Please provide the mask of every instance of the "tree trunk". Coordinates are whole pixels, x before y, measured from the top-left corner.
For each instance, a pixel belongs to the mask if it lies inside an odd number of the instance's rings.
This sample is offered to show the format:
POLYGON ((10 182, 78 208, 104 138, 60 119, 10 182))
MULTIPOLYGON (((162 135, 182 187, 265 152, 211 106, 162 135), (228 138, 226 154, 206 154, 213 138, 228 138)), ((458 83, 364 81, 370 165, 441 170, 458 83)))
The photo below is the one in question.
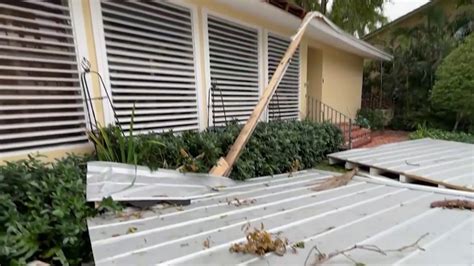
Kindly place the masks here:
POLYGON ((457 114, 456 117, 456 121, 455 123, 452 131, 455 132, 457 129, 460 122, 463 117, 463 113, 461 112, 457 114))
POLYGON ((328 1, 326 0, 321 0, 321 13, 324 15, 326 15, 327 11, 327 7, 328 1))

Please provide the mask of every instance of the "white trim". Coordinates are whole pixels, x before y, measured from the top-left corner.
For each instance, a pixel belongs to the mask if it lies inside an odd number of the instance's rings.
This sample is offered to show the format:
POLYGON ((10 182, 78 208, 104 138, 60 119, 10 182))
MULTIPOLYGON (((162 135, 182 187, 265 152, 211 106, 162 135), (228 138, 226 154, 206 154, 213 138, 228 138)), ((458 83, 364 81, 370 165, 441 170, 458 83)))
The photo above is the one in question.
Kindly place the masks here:
POLYGON ((204 121, 204 113, 202 109, 207 103, 203 100, 202 89, 203 83, 201 75, 201 60, 200 49, 201 51, 200 42, 199 24, 198 22, 199 18, 199 14, 198 9, 196 5, 188 4, 183 3, 179 2, 179 5, 183 6, 189 9, 191 14, 192 30, 193 54, 194 66, 195 78, 196 100, 198 116, 198 124, 200 132, 206 128, 204 121))
POLYGON ((0 164, 1 166, 1 162, 10 161, 12 157, 22 156, 26 156, 30 154, 41 154, 53 152, 63 149, 63 150, 67 150, 63 153, 75 153, 74 149, 86 148, 89 147, 93 150, 93 147, 91 142, 85 142, 87 143, 69 144, 63 144, 46 147, 32 150, 31 148, 27 149, 20 150, 8 152, 4 152, 0 153, 0 164))
POLYGON ((203 31, 203 35, 204 41, 203 39, 204 49, 204 67, 205 83, 202 85, 206 86, 204 91, 206 95, 205 107, 207 112, 206 123, 207 129, 214 125, 213 124, 211 118, 213 114, 212 109, 207 107, 211 105, 211 97, 208 97, 209 95, 211 81, 210 72, 209 38, 208 31, 208 16, 207 9, 202 9, 201 14, 202 15, 201 19, 203 31))
MULTIPOLYGON (((265 45, 264 41, 267 37, 264 37, 264 28, 259 26, 258 31, 258 66, 259 70, 258 72, 260 76, 259 79, 259 101, 265 89, 265 69, 266 67, 264 54, 265 52, 265 45)), ((263 115, 261 115, 259 120, 267 122, 268 118, 264 111, 263 115)))
MULTIPOLYGON (((89 50, 87 43, 79 40, 85 40, 86 38, 85 28, 82 5, 80 1, 68 0, 68 3, 70 11, 71 23, 72 23, 71 28, 73 34, 75 51, 76 54, 77 66, 79 77, 83 71, 81 64, 83 58, 88 58, 89 50)), ((82 95, 83 93, 83 89, 81 84, 79 84, 80 90, 82 97, 83 102, 84 115, 86 122, 86 128, 91 131, 89 117, 87 114, 87 107, 92 108, 93 103, 85 101, 86 95, 82 95)), ((86 80, 87 84, 91 84, 91 79, 90 75, 86 75, 86 80)), ((89 88, 89 93, 92 93, 90 86, 89 88)))
MULTIPOLYGON (((263 33, 263 61, 264 59, 263 75, 264 83, 263 90, 265 89, 269 82, 269 78, 268 77, 269 73, 268 69, 269 64, 268 51, 268 34, 270 31, 264 28, 263 33)), ((264 121, 268 122, 269 120, 269 110, 268 106, 266 107, 264 111, 263 118, 264 116, 264 121)))
MULTIPOLYGON (((318 14, 318 19, 312 20, 305 34, 316 41, 341 50, 366 58, 387 60, 391 60, 393 56, 363 41, 358 39, 342 30, 321 14, 318 14)), ((284 28, 296 31, 301 23, 301 19, 283 10, 264 1, 247 1, 225 0, 215 0, 216 2, 226 5, 234 10, 253 16, 258 17, 271 23, 276 27, 284 28)))
POLYGON ((101 5, 100 0, 93 1, 89 1, 90 5, 90 10, 92 22, 92 26, 97 63, 97 67, 96 71, 101 74, 103 80, 106 87, 104 89, 99 81, 100 92, 100 96, 103 97, 102 103, 104 112, 104 118, 105 126, 110 124, 114 125, 115 123, 112 107, 110 106, 109 101, 105 98, 107 95, 105 89, 112 98, 112 94, 110 82, 110 78, 106 50, 105 38, 103 22, 101 5))

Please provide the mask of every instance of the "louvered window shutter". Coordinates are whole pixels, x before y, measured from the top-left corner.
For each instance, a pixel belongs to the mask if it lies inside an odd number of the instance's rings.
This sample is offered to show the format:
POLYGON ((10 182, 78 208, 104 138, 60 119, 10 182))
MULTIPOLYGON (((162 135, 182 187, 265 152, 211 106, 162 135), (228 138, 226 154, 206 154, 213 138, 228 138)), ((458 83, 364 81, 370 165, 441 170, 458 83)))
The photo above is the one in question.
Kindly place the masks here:
POLYGON ((208 32, 210 71, 211 83, 216 84, 217 89, 213 91, 213 113, 216 125, 222 125, 227 116, 227 121, 236 120, 243 123, 247 120, 258 101, 259 97, 258 31, 254 29, 243 26, 209 15, 208 18, 208 32))
POLYGON ((177 131, 199 129, 195 73, 195 63, 191 11, 186 8, 158 1, 102 1, 101 4, 110 81, 113 101, 120 123, 124 129, 128 129, 130 124, 132 111, 135 105, 134 129, 138 132, 146 133, 150 131, 159 132, 172 130, 177 131))
POLYGON ((44 2, 36 1, 3 1, 0 5, 0 154, 17 151, 31 151, 40 148, 68 144, 87 143, 87 136, 85 130, 85 116, 81 90, 79 84, 79 73, 76 55, 70 12, 67 1, 57 1, 44 2))
MULTIPOLYGON (((269 104, 269 120, 288 119, 299 119, 299 49, 294 53, 289 66, 269 104)), ((289 45, 290 41, 270 33, 268 35, 268 73, 269 75, 268 79, 270 80, 278 65, 289 45)))

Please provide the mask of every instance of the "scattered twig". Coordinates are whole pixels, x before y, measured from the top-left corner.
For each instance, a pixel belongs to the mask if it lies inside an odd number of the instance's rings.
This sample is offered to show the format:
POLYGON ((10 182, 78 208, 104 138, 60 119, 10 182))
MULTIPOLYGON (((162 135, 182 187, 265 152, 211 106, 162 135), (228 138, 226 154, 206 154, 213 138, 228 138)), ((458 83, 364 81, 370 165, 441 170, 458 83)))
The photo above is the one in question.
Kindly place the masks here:
POLYGON ((453 208, 461 209, 465 209, 474 210, 474 201, 462 200, 457 199, 455 200, 449 200, 435 201, 431 203, 430 207, 433 208, 440 208, 455 209, 453 208))
POLYGON ((334 176, 320 183, 319 182, 317 186, 311 188, 311 190, 316 191, 322 191, 342 186, 345 186, 353 177, 357 172, 357 168, 356 168, 351 171, 339 176, 334 176))
POLYGON ((235 198, 232 200, 227 200, 228 205, 232 205, 238 207, 242 206, 243 205, 250 205, 255 203, 256 201, 256 199, 241 199, 235 198))
POLYGON ((379 247, 375 245, 355 245, 346 249, 338 251, 337 250, 333 252, 327 254, 322 252, 316 245, 311 248, 305 260, 305 265, 307 265, 309 259, 314 250, 316 253, 316 261, 312 264, 319 265, 325 262, 338 255, 342 255, 349 259, 356 264, 361 264, 350 257, 347 253, 348 253, 356 249, 360 249, 374 252, 385 256, 389 253, 398 252, 402 252, 408 249, 415 248, 420 250, 425 251, 422 247, 419 246, 419 242, 427 236, 429 235, 429 233, 425 233, 417 239, 414 243, 395 249, 386 249, 384 250, 379 247))

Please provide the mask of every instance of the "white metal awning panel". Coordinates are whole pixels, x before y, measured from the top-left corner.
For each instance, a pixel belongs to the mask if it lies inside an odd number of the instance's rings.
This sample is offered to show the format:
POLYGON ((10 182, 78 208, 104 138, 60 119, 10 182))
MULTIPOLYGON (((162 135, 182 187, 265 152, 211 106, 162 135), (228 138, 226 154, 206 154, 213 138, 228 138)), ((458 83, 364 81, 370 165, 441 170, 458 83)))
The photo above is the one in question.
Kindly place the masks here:
POLYGON ((134 202, 139 201, 175 201, 187 200, 215 195, 218 188, 234 185, 234 181, 228 178, 211 176, 206 174, 181 173, 177 171, 165 169, 158 169, 152 172, 147 167, 108 162, 88 162, 87 183, 87 201, 100 201, 104 198, 109 197, 116 201, 134 202))
POLYGON ((351 150, 329 154, 330 159, 344 161, 357 165, 370 167, 375 172, 388 172, 402 175, 423 177, 424 181, 434 183, 443 183, 450 184, 469 189, 474 190, 474 145, 470 144, 457 142, 431 139, 427 139, 413 140, 383 145, 373 148, 351 150))
MULTIPOLYGON (((443 262, 467 264, 474 262, 471 244, 466 237, 454 238, 461 234, 472 235, 474 217, 470 211, 462 210, 430 209, 430 202, 447 198, 474 198, 474 195, 442 189, 379 181, 356 177, 346 186, 319 192, 311 191, 311 186, 323 181, 335 173, 312 170, 272 177, 257 178, 221 189, 217 195, 192 201, 191 205, 177 208, 173 206, 159 208, 124 217, 100 217, 88 220, 88 226, 96 265, 171 264, 202 265, 206 264, 233 265, 303 265, 312 247, 317 245, 320 250, 327 253, 346 248, 356 244, 375 244, 384 249, 398 248, 412 243, 423 235, 429 233, 419 243, 426 253, 418 252, 412 249, 383 256, 376 253, 354 252, 353 257, 362 263, 389 264, 412 261, 427 264, 443 262), (231 244, 244 241, 245 237, 242 227, 248 224, 259 229, 262 223, 267 231, 288 238, 290 245, 301 241, 305 242, 305 248, 297 249, 297 253, 288 252, 282 257, 272 254, 261 257, 228 252, 231 244), (437 251, 442 253, 432 257, 425 255, 437 251), (442 255, 442 260, 436 260, 442 255)), ((353 266, 353 262, 344 257, 336 257, 328 262, 353 266)), ((310 262, 315 260, 310 255, 310 262)))

